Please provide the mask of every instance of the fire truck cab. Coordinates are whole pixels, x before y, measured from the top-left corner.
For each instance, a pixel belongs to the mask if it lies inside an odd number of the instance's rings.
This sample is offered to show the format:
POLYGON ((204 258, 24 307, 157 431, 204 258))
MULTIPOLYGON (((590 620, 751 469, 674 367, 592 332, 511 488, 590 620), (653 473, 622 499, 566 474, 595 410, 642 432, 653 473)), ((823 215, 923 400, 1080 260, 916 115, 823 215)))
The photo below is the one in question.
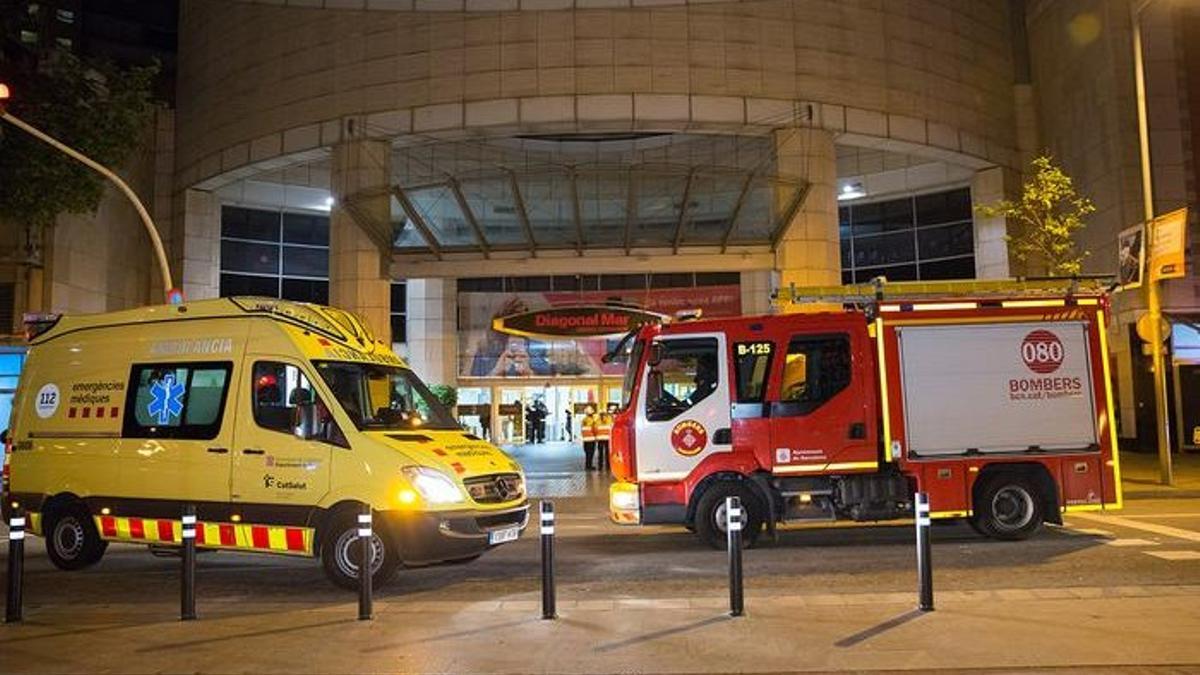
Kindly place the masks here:
POLYGON ((975 282, 932 284, 881 284, 791 291, 781 314, 649 325, 630 335, 623 346, 628 365, 621 411, 616 417, 610 451, 615 481, 610 493, 610 515, 618 524, 682 523, 714 547, 725 547, 724 500, 736 494, 746 508, 744 539, 751 546, 765 528, 774 536, 775 524, 798 519, 878 521, 911 517, 914 491, 929 492, 934 518, 966 518, 979 533, 998 539, 1026 539, 1046 521, 1061 523, 1062 511, 1121 507, 1121 498, 1105 331, 1106 298, 1101 288, 1055 283, 975 282))

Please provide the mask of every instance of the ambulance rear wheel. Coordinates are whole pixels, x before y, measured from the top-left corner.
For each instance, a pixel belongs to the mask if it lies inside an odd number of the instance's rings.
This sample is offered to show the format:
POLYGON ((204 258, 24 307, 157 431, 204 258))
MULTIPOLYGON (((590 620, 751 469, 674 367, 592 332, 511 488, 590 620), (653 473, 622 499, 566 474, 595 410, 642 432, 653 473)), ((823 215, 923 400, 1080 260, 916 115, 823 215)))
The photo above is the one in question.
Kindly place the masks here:
MULTIPOLYGON (((358 536, 357 512, 353 510, 341 510, 331 518, 321 539, 321 557, 323 569, 327 577, 334 585, 354 591, 359 588, 359 572, 362 559, 362 544, 358 536)), ((372 588, 378 589, 393 577, 399 565, 398 552, 376 529, 372 535, 372 588)))
POLYGON ((43 530, 45 536, 47 552, 52 564, 63 570, 80 570, 96 563, 102 558, 108 543, 101 538, 87 507, 81 503, 76 502, 52 509, 48 512, 43 530))
POLYGON ((1043 520, 1043 498, 1033 482, 1018 474, 999 474, 988 477, 977 493, 973 521, 975 528, 989 538, 1012 541, 1027 539, 1041 527, 1043 520))
POLYGON ((742 545, 747 548, 754 546, 764 524, 763 509, 761 502, 751 490, 739 483, 731 481, 723 481, 717 483, 704 492, 697 505, 693 523, 695 533, 705 542, 715 549, 723 550, 727 548, 726 497, 737 496, 742 504, 743 514, 742 545))

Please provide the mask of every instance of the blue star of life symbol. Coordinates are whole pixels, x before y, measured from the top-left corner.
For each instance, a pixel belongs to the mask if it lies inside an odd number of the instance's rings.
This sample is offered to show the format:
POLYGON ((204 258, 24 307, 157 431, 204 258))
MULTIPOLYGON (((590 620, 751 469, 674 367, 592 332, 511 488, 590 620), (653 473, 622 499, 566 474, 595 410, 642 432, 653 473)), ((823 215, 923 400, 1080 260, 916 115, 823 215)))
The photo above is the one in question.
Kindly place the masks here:
POLYGON ((158 425, 166 425, 173 419, 179 417, 183 407, 182 398, 185 388, 183 384, 177 383, 174 374, 168 374, 152 385, 150 393, 152 398, 148 406, 148 411, 151 417, 157 418, 158 425))

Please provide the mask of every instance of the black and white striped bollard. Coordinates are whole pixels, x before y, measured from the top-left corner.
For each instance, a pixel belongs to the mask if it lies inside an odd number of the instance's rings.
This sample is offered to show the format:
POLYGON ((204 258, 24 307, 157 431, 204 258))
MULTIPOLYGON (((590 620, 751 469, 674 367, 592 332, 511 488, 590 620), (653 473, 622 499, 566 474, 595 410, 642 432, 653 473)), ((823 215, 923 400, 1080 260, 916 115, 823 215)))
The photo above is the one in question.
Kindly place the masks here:
POLYGON ((918 610, 923 611, 934 611, 931 557, 930 527, 931 523, 929 498, 926 492, 918 492, 915 496, 915 513, 919 591, 919 599, 918 610))
POLYGON ((181 558, 181 620, 196 620, 195 599, 196 536, 197 519, 195 505, 187 505, 184 509, 181 524, 181 541, 182 545, 181 558))
POLYGON ((359 568, 359 620, 371 620, 373 611, 372 573, 374 553, 372 543, 373 536, 372 525, 372 514, 370 505, 365 502, 362 506, 362 511, 357 517, 358 527, 357 531, 361 544, 361 556, 359 568))
POLYGON ((729 566, 730 602, 730 615, 734 617, 742 616, 744 611, 743 579, 742 562, 742 506, 739 497, 731 496, 726 498, 726 523, 729 566))
POLYGON ((554 550, 555 516, 553 502, 541 501, 540 506, 540 521, 542 572, 542 620, 552 620, 556 618, 556 597, 554 573, 554 550))
POLYGON ((9 525, 9 546, 7 595, 5 621, 9 623, 21 622, 23 618, 23 570, 24 544, 26 520, 24 510, 16 505, 10 514, 9 525))

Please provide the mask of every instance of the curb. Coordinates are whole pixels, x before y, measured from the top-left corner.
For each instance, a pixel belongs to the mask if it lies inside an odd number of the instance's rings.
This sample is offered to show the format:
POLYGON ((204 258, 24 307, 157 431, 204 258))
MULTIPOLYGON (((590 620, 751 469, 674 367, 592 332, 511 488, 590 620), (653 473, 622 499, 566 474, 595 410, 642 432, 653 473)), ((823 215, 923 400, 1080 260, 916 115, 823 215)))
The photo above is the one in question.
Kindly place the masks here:
POLYGON ((1125 500, 1176 498, 1182 499, 1193 498, 1200 498, 1200 489, 1190 489, 1168 488, 1165 487, 1160 489, 1140 490, 1132 491, 1127 488, 1123 491, 1123 496, 1125 500))

